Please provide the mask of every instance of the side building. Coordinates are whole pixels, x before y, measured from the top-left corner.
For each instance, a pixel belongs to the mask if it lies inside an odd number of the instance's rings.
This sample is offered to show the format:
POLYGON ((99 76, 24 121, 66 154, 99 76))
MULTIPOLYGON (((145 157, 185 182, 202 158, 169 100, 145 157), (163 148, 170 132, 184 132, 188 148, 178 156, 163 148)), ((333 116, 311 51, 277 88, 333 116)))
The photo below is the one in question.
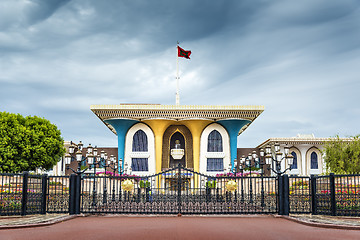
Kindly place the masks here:
MULTIPOLYGON (((324 143, 326 142, 335 140, 335 138, 318 138, 313 135, 315 134, 299 134, 295 137, 285 138, 270 138, 265 141, 256 147, 259 149, 263 148, 267 145, 273 145, 276 143, 280 144, 280 149, 283 150, 285 146, 290 147, 289 152, 293 157, 293 164, 290 171, 287 172, 287 174, 292 175, 297 175, 306 176, 322 174, 326 172, 326 166, 323 158, 324 158, 322 151, 324 147, 324 143)), ((281 167, 283 169, 289 168, 290 166, 287 165, 286 161, 283 161, 281 167)), ((352 138, 341 138, 341 140, 352 141, 352 138)), ((276 166, 272 166, 273 168, 276 166)))

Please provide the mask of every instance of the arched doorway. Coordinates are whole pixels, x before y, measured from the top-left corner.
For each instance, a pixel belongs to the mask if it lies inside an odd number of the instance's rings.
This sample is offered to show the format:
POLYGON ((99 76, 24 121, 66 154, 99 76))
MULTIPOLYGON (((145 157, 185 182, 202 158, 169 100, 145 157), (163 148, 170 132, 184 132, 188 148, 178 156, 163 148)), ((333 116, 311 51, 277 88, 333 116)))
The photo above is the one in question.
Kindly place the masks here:
POLYGON ((185 152, 186 154, 185 145, 185 139, 183 135, 179 132, 176 132, 171 136, 170 141, 170 152, 169 167, 172 168, 178 166, 179 162, 181 165, 182 166, 186 166, 186 160, 185 162, 186 157, 185 152))
POLYGON ((170 125, 166 130, 163 135, 162 158, 162 170, 174 167, 176 167, 180 162, 182 166, 189 168, 193 168, 193 142, 192 135, 190 131, 186 126, 182 125, 170 125), (179 159, 175 159, 171 154, 171 149, 176 149, 176 147, 183 149, 184 155, 179 159))

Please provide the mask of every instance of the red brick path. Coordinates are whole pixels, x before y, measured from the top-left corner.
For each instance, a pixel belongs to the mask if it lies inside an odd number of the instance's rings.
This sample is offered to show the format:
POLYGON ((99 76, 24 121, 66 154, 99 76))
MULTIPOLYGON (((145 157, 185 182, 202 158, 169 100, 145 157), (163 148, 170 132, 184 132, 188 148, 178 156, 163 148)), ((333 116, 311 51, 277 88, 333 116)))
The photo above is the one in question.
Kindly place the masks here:
POLYGON ((187 239, 207 240, 218 239, 224 240, 237 239, 275 239, 310 240, 314 239, 318 240, 323 239, 330 240, 360 239, 360 231, 319 228, 300 224, 284 219, 269 216, 217 217, 136 217, 112 216, 92 216, 90 217, 82 217, 56 224, 42 227, 18 229, 0 230, 0 239, 12 240, 19 239, 39 240, 43 239, 50 240, 60 240, 84 239, 88 240, 99 239, 113 240, 118 239, 144 239, 148 240, 157 239, 187 239))

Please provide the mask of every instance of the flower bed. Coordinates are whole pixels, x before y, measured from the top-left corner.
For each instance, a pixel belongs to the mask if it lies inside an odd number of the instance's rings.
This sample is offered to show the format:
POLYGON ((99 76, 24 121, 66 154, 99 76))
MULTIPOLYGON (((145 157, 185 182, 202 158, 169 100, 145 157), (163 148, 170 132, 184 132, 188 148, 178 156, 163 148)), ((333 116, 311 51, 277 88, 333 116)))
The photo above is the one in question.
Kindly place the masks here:
POLYGON ((10 194, 12 195, 7 195, 2 197, 0 200, 0 208, 1 212, 10 211, 15 211, 20 210, 21 206, 21 202, 22 196, 21 194, 10 194))
POLYGON ((248 172, 240 173, 240 172, 235 174, 233 173, 224 173, 216 174, 216 177, 258 177, 262 175, 258 172, 254 172, 252 171, 250 176, 250 172, 248 172))

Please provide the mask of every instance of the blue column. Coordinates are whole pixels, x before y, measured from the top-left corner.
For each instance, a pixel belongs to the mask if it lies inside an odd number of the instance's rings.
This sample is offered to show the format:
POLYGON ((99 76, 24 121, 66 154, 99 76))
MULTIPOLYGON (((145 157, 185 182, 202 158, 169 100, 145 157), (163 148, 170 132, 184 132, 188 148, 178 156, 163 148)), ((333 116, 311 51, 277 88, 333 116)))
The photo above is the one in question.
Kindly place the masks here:
POLYGON ((234 159, 237 158, 237 137, 240 130, 243 126, 251 122, 250 120, 230 119, 232 120, 224 120, 216 121, 220 124, 227 130, 230 138, 230 157, 231 161, 232 169, 234 168, 234 159))
POLYGON ((125 119, 108 119, 110 120, 105 120, 105 122, 113 126, 116 131, 118 138, 118 165, 119 163, 119 159, 121 159, 123 160, 122 165, 122 169, 124 169, 124 160, 125 142, 125 138, 126 134, 130 128, 131 127, 139 121, 135 120, 125 119))

